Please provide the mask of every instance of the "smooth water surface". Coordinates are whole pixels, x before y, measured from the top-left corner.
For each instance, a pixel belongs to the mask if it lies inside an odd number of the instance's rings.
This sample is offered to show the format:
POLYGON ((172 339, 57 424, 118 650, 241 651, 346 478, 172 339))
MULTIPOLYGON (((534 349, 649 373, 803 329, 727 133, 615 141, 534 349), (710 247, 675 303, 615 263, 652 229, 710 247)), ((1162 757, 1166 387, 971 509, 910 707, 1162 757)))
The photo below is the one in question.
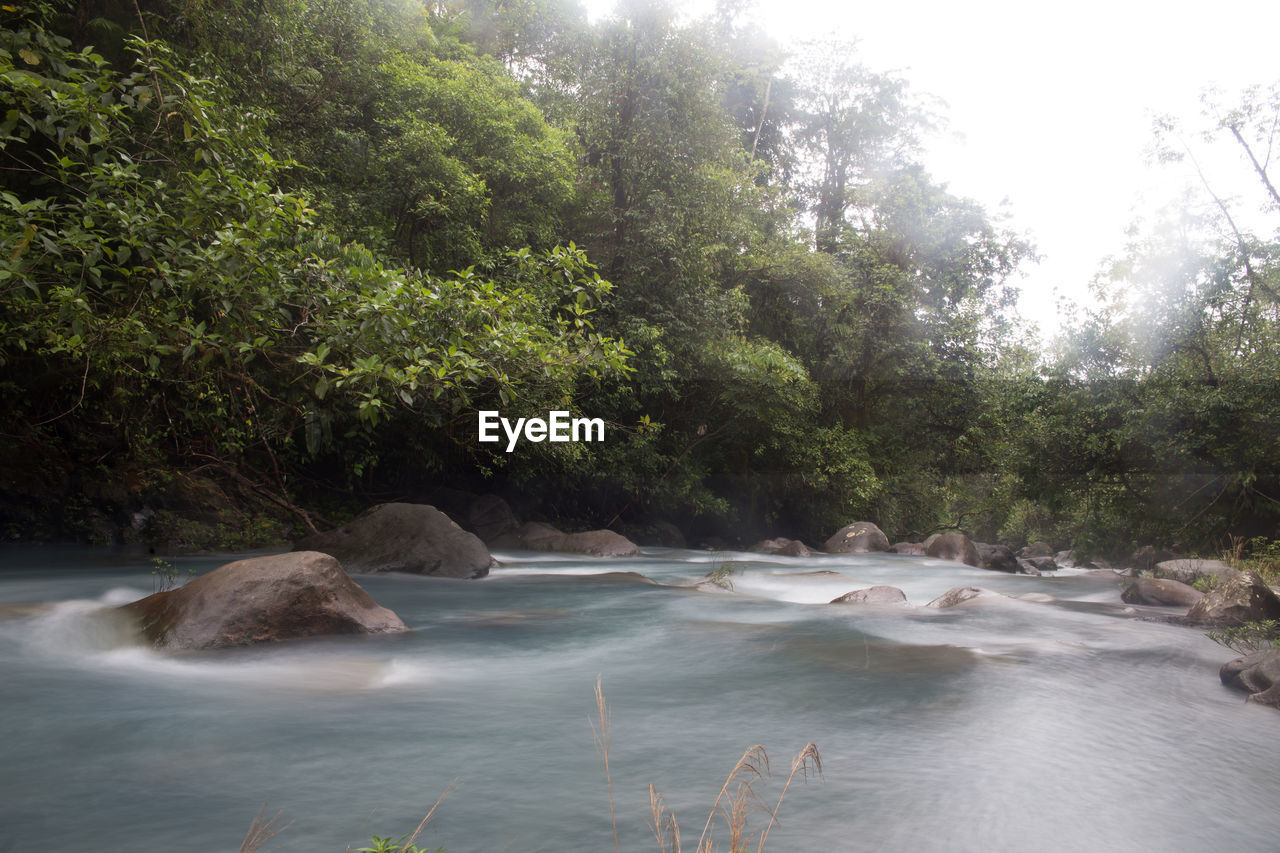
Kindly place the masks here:
MULTIPOLYGON (((825 776, 791 785, 767 844, 773 851, 1266 851, 1280 850, 1280 715, 1220 686, 1216 671, 1232 654, 1193 630, 1140 620, 1120 602, 1118 580, 1082 574, 1037 578, 999 574, 929 559, 881 555, 790 558, 649 549, 639 558, 616 560, 499 552, 505 566, 479 582, 390 575, 356 577, 378 602, 395 610, 414 632, 395 637, 345 637, 223 653, 169 654, 143 647, 111 608, 152 591, 149 559, 67 548, 0 550, 0 852, 40 850, 151 853, 235 851, 260 807, 292 824, 269 845, 284 851, 340 851, 411 831, 441 793, 457 780, 418 843, 459 853, 599 853, 614 849, 605 776, 592 725, 596 677, 600 675, 611 713, 610 764, 622 850, 659 850, 647 825, 651 781, 680 821, 685 849, 692 850, 726 774, 753 743, 767 747, 775 774, 757 789, 772 806, 797 752, 810 740, 820 748, 825 776), (912 607, 824 605, 839 594, 875 584, 899 586, 912 607), (922 606, 951 587, 969 584, 1000 592, 945 611, 922 606), (725 558, 735 561, 732 593, 685 588, 725 558)), ((205 557, 174 560, 180 570, 206 571, 225 560, 205 557)))

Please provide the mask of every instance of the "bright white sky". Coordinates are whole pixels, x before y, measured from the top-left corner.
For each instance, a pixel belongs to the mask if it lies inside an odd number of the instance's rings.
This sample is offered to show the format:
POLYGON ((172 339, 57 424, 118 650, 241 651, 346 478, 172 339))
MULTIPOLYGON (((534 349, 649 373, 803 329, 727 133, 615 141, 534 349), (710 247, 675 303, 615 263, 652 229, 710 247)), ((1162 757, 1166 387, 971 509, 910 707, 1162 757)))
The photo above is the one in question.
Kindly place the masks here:
MULTIPOLYGON (((954 193, 981 201, 992 213, 1006 212, 1008 225, 1032 238, 1044 259, 1022 281, 1022 313, 1050 336, 1062 324, 1056 296, 1088 303, 1088 285, 1104 258, 1124 248, 1126 228, 1139 216, 1150 215, 1194 178, 1194 173, 1148 164, 1153 115, 1167 113, 1185 118, 1194 128, 1202 89, 1214 83, 1231 96, 1249 85, 1280 81, 1280 1, 1222 0, 1212 4, 1141 0, 1081 0, 1053 4, 1022 0, 874 0, 860 3, 825 0, 756 0, 755 19, 784 44, 834 35, 857 40, 862 62, 875 71, 894 71, 919 92, 943 99, 950 133, 931 141, 925 163, 954 193)), ((1203 161, 1220 193, 1256 194, 1247 173, 1231 158, 1203 161)), ((612 0, 586 0, 594 18, 608 11, 612 0)), ((711 2, 688 4, 690 9, 713 7, 711 2)))

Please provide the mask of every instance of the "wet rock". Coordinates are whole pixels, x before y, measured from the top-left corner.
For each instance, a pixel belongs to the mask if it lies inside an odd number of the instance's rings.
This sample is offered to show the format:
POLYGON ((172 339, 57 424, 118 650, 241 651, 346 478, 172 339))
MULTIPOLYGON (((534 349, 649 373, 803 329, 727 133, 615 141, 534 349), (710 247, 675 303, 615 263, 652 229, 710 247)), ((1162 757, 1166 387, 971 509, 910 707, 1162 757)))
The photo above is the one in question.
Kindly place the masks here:
POLYGON ((1055 553, 1051 545, 1042 541, 1036 541, 1025 546, 1017 552, 1017 556, 1024 559, 1039 558, 1052 558, 1055 553))
POLYGON ((980 554, 972 541, 966 535, 956 532, 947 532, 930 538, 926 545, 926 555, 933 558, 961 562, 971 566, 981 568, 982 562, 980 554))
POLYGON ((1130 604, 1165 606, 1191 607, 1204 598, 1204 593, 1176 580, 1141 577, 1137 577, 1124 590, 1121 595, 1123 601, 1130 604))
POLYGON ((1280 708, 1280 647, 1261 650, 1231 661, 1224 665, 1220 671, 1220 679, 1224 685, 1249 694, 1247 701, 1280 708))
POLYGON ((895 544, 889 548, 889 553, 914 556, 925 556, 925 547, 923 543, 900 542, 895 544))
POLYGON ((863 553, 888 551, 889 547, 888 537, 872 522, 860 521, 846 525, 829 538, 823 546, 823 550, 829 553, 863 553))
POLYGON ((772 539, 763 540, 751 546, 748 550, 757 553, 798 557, 810 557, 813 552, 801 541, 780 537, 772 539))
POLYGON ((1016 558, 1017 573, 1033 576, 1039 576, 1041 573, 1039 568, 1029 560, 1021 558, 1016 558))
POLYGON ((314 551, 305 551, 242 560, 226 564, 176 589, 158 593, 119 608, 139 621, 145 635, 157 646, 179 649, 210 649, 335 634, 376 634, 404 632, 407 626, 391 611, 379 605, 343 571, 335 557, 314 551))
POLYGON ((1064 550, 1056 553, 1054 556, 1055 563, 1060 567, 1067 568, 1073 568, 1077 567, 1077 552, 1070 550, 1064 550))
POLYGON ((1190 584, 1203 577, 1213 577, 1221 581, 1239 575, 1238 571, 1218 560, 1186 559, 1174 559, 1157 563, 1153 571, 1156 576, 1179 581, 1190 584))
POLYGON ((503 535, 515 531, 520 525, 507 502, 497 495, 485 494, 474 500, 468 508, 467 521, 470 527, 483 542, 489 543, 503 535))
POLYGON ((1238 573, 1222 582, 1193 606, 1182 621, 1183 623, 1209 627, 1228 627, 1241 625, 1247 622, 1280 619, 1280 599, 1254 572, 1238 573))
POLYGON ((983 543, 973 543, 978 552, 982 567, 989 570, 1000 571, 1010 573, 1016 573, 1019 569, 1016 558, 1011 549, 1004 545, 983 543))
POLYGON ((454 578, 475 578, 485 576, 493 562, 486 545, 476 536, 462 529, 445 515, 431 506, 401 503, 376 505, 339 529, 303 538, 294 547, 295 551, 311 550, 333 555, 350 572, 404 572, 454 578))
POLYGON ((975 587, 957 587, 949 590, 942 595, 929 602, 925 607, 940 609, 950 608, 979 597, 995 596, 999 597, 998 593, 986 589, 975 587))
POLYGON ((875 605, 890 604, 907 604, 907 599, 902 590, 891 586, 878 585, 872 587, 853 591, 831 600, 830 604, 871 604, 875 605))

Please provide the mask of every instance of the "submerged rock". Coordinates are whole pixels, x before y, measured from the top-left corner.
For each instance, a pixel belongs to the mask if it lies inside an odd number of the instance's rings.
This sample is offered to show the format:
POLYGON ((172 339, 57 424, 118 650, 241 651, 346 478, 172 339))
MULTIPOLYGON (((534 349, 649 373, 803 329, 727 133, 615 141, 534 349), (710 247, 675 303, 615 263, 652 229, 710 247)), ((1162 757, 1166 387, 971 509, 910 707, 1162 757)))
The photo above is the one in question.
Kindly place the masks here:
POLYGON ((180 649, 210 649, 325 635, 399 633, 408 629, 395 613, 379 605, 343 571, 337 560, 328 554, 306 551, 236 561, 222 566, 178 588, 153 595, 119 608, 139 620, 143 633, 157 646, 180 649))
POLYGON ((961 562, 980 569, 983 565, 981 557, 973 542, 966 535, 956 532, 948 532, 931 537, 926 543, 926 555, 938 559, 961 562))
POLYGON ((779 537, 778 538, 763 540, 752 545, 748 550, 755 553, 800 557, 807 557, 812 556, 812 551, 802 541, 779 537))
POLYGON ((1220 669, 1220 679, 1224 685, 1250 694, 1246 701, 1280 708, 1280 648, 1271 648, 1257 651, 1227 663, 1220 669))
POLYGON ((863 553, 888 551, 889 547, 888 537, 872 522, 858 521, 845 526, 830 537, 823 546, 823 550, 829 553, 863 553))
POLYGON ((853 591, 831 600, 830 604, 906 604, 907 600, 903 591, 895 587, 882 585, 853 591))
POLYGON ((1135 578, 1124 590, 1121 595, 1123 601, 1130 604, 1165 606, 1191 607, 1204 598, 1204 593, 1188 585, 1175 580, 1143 577, 1135 578))
POLYGON ((404 572, 454 578, 476 578, 486 576, 493 561, 486 546, 477 536, 464 530, 434 507, 418 504, 388 503, 375 506, 345 525, 335 530, 306 537, 295 544, 294 551, 312 550, 332 555, 350 572, 404 572))
POLYGON ((1182 621, 1187 624, 1215 627, 1237 626, 1248 622, 1280 619, 1280 599, 1254 572, 1245 572, 1226 579, 1194 605, 1182 621))

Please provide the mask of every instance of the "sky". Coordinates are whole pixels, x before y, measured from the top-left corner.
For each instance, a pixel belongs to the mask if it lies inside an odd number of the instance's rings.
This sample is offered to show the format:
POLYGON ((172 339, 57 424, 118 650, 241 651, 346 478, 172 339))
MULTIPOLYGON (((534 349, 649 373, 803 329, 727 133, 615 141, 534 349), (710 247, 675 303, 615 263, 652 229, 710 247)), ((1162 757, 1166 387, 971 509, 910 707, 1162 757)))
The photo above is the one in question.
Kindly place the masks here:
MULTIPOLYGON (((990 213, 1006 215, 1005 225, 1031 237, 1043 259, 1022 278, 1020 311, 1048 337, 1061 327, 1069 314, 1059 297, 1085 307, 1092 303, 1088 285, 1106 258, 1124 249, 1127 228, 1139 218, 1149 218, 1198 178, 1188 167, 1158 166, 1150 158, 1155 115, 1171 114, 1196 127, 1202 91, 1213 84, 1232 96, 1248 86, 1280 81, 1280 56, 1274 45, 1280 29, 1280 2, 1155 3, 1144 0, 1082 0, 1054 4, 1009 0, 833 2, 826 0, 757 0, 752 17, 783 44, 833 36, 856 41, 862 62, 875 71, 897 73, 917 92, 942 99, 948 129, 927 142, 924 165, 955 194, 981 201, 990 213)), ((1201 151, 1201 162, 1219 194, 1255 195, 1251 177, 1234 151, 1201 151)), ((606 13, 611 0, 587 0, 593 17, 606 13)))

